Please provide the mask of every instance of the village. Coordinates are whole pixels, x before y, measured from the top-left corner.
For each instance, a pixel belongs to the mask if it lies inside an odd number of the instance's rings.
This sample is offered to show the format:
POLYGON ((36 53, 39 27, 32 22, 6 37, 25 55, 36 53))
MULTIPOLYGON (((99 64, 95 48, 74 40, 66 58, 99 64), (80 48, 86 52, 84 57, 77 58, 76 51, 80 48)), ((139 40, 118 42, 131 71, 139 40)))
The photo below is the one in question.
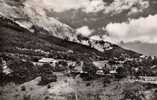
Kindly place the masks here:
MULTIPOLYGON (((125 63, 127 63, 124 61, 119 61, 115 62, 107 60, 103 60, 105 61, 93 61, 92 65, 93 64, 95 68, 94 75, 97 77, 111 76, 114 77, 116 76, 121 77, 130 77, 132 79, 141 79, 147 81, 149 78, 149 76, 145 74, 142 73, 145 73, 140 71, 143 70, 142 67, 133 67, 130 69, 124 67, 127 67, 125 63)), ((34 66, 41 66, 41 67, 46 64, 50 67, 52 68, 53 72, 57 72, 66 73, 68 75, 85 75, 85 76, 89 74, 91 72, 84 70, 84 66, 85 66, 83 61, 78 62, 74 61, 60 59, 46 58, 40 58, 42 59, 35 60, 31 62, 33 65, 34 66)), ((7 62, 2 58, 1 59, 1 66, 2 72, 7 75, 8 75, 14 71, 7 66, 7 62)), ((155 65, 154 65, 150 67, 152 70, 152 72, 156 73, 156 70, 157 66, 155 65)), ((127 59, 127 62, 129 61, 133 61, 133 59, 127 59)), ((145 58, 143 57, 142 57, 137 60, 142 61, 140 60, 145 58)), ((153 76, 153 79, 155 78, 156 79, 156 76, 153 76)), ((28 62, 24 60, 23 60, 23 62, 28 62)), ((150 80, 152 81, 156 81, 156 80, 150 80)), ((150 79, 152 79, 151 77, 150 79)))
MULTIPOLYGON (((35 65, 41 66, 45 64, 48 64, 55 69, 62 69, 62 71, 66 71, 68 73, 79 73, 79 74, 83 73, 87 73, 87 72, 83 70, 84 63, 83 61, 77 62, 73 61, 69 61, 60 59, 46 58, 41 58, 43 59, 39 59, 38 62, 33 62, 34 66, 35 65)), ((94 60, 93 65, 96 66, 96 75, 101 75, 99 76, 103 75, 102 76, 106 74, 115 74, 117 73, 116 70, 118 67, 122 67, 122 65, 118 64, 120 65, 115 65, 111 66, 108 62, 107 60, 105 61, 95 61, 94 60)))
MULTIPOLYGON (((82 61, 78 62, 74 61, 60 59, 48 58, 44 58, 44 57, 34 61, 36 60, 32 61, 29 65, 27 61, 22 59, 22 63, 23 61, 24 65, 21 63, 18 64, 22 66, 22 69, 25 69, 25 63, 27 67, 30 66, 37 68, 39 68, 40 72, 39 76, 34 77, 32 81, 24 83, 24 84, 19 86, 19 88, 23 91, 30 91, 28 92, 34 91, 38 93, 38 89, 39 87, 41 93, 47 90, 49 94, 49 98, 58 98, 63 97, 59 94, 71 93, 72 91, 74 94, 73 100, 76 100, 81 97, 78 95, 81 95, 80 92, 84 92, 89 90, 91 92, 95 90, 98 91, 102 90, 106 88, 109 90, 110 84, 113 85, 114 83, 114 88, 117 88, 118 85, 131 84, 136 84, 134 83, 143 84, 151 84, 150 87, 156 86, 157 82, 157 78, 156 76, 152 76, 142 75, 140 74, 136 76, 135 72, 137 73, 142 69, 132 67, 132 73, 128 73, 128 68, 126 71, 124 68, 125 66, 124 61, 114 62, 110 60, 98 61, 93 61, 92 65, 94 65, 96 69, 95 74, 94 74, 96 78, 91 80, 84 80, 89 74, 93 69, 88 71, 89 70, 84 70, 84 66, 86 66, 86 64, 82 61), (30 86, 35 86, 32 90, 28 90, 30 86), (51 96, 52 94, 54 95, 55 94, 57 96, 51 96), (109 87, 106 87, 107 84, 109 87), (26 87, 26 90, 22 90, 25 89, 26 87), (100 88, 99 86, 100 83, 100 88), (45 90, 42 89, 44 88, 45 90)), ((5 59, 1 58, 1 63, 2 73, 3 73, 7 76, 13 75, 15 74, 20 74, 21 76, 20 72, 16 71, 17 69, 15 71, 16 73, 10 67, 5 59)), ((155 65, 150 67, 151 68, 155 70, 156 66, 155 65)), ((26 74, 25 78, 27 78, 31 75, 27 74, 26 74)), ((93 95, 89 96, 92 97, 97 98, 97 96, 93 95)), ((20 78, 20 77, 16 75, 15 78, 20 78)), ((33 68, 32 70, 33 74, 35 74, 33 68)), ((26 72, 22 72, 23 75, 26 72)), ((17 68, 19 67, 21 66, 17 66, 17 68)), ((128 59, 131 60, 133 59, 128 59)))

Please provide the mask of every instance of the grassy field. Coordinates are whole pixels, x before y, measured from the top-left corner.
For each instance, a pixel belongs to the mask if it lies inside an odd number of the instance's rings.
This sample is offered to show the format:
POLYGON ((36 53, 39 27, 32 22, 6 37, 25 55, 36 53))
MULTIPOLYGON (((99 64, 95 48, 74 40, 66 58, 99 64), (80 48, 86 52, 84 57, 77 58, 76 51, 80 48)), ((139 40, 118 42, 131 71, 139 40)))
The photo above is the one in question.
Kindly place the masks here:
POLYGON ((37 78, 29 82, 20 85, 16 85, 12 83, 5 85, 7 86, 0 87, 0 100, 128 100, 156 100, 156 95, 157 95, 156 91, 157 85, 153 85, 144 83, 136 82, 129 82, 128 79, 123 79, 119 81, 113 81, 112 79, 111 83, 106 83, 108 84, 104 85, 105 81, 105 78, 99 78, 95 80, 89 81, 83 81, 78 75, 74 78, 66 76, 62 73, 54 73, 58 76, 57 82, 53 82, 47 85, 43 86, 38 85, 39 81, 41 80, 40 77, 37 78))

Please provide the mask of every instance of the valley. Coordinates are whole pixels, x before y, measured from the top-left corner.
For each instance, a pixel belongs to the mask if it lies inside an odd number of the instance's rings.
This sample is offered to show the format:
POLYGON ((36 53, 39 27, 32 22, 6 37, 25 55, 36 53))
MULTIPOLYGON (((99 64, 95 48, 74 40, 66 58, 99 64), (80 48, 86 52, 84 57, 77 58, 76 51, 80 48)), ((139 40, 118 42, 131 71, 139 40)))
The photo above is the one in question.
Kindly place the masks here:
MULTIPOLYGON (((35 7, 30 0, 18 0, 14 1, 4 0, 0 0, 0 100, 157 100, 157 58, 154 51, 148 45, 148 49, 154 54, 148 55, 145 53, 149 53, 146 49, 141 52, 134 50, 142 47, 139 46, 131 47, 124 45, 111 43, 102 37, 105 36, 109 37, 104 25, 115 22, 121 22, 122 19, 127 20, 129 9, 124 6, 126 11, 118 14, 118 16, 110 14, 104 16, 105 12, 101 11, 96 14, 89 12, 83 12, 83 8, 79 8, 77 12, 74 9, 60 13, 55 12, 51 9, 44 9, 45 1, 42 6, 40 2, 35 7), (77 28, 81 27, 84 23, 85 27, 83 31, 89 34, 89 37, 77 32, 77 28), (98 39, 91 39, 92 35, 98 37, 98 39), (89 16, 89 20, 85 18, 89 16), (89 30, 92 26, 94 28, 89 30), (88 24, 90 27, 86 27, 88 24)), ((108 3, 100 6, 108 7, 111 2, 107 0, 108 3)), ((131 6, 138 6, 133 3, 141 3, 142 0, 138 2, 133 2, 131 6)), ((117 24, 128 25, 129 22, 117 24)), ((150 8, 142 8, 142 10, 147 9, 147 14, 150 8)), ((96 2, 91 6, 99 6, 96 2)), ((152 7, 153 13, 156 7, 152 7)), ((123 2, 129 4, 131 1, 123 2)), ((47 7, 51 8, 48 2, 47 7)), ((94 0, 89 0, 88 3, 93 1, 94 0)), ((114 3, 110 6, 117 4, 118 3, 114 3)), ((32 1, 37 3, 37 0, 32 1)), ((101 1, 105 3, 105 0, 101 1)))

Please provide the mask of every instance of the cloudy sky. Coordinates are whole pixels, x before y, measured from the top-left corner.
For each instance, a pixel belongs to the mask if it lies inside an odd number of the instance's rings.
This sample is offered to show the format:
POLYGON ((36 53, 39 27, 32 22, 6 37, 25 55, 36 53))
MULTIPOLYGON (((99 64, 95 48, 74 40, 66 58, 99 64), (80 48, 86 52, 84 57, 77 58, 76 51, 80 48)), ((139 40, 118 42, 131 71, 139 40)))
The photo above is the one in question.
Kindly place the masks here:
POLYGON ((129 13, 129 14, 133 13, 142 12, 144 9, 149 7, 149 2, 145 0, 26 0, 25 4, 31 7, 36 7, 36 9, 41 11, 41 9, 52 9, 57 12, 61 12, 72 9, 80 9, 80 7, 83 11, 88 13, 93 12, 97 12, 103 10, 105 14, 106 13, 114 13, 112 14, 120 13, 124 10, 128 10, 131 9, 129 13), (107 1, 113 1, 109 4, 107 4, 107 1))
MULTIPOLYGON (((35 16, 37 14, 41 16, 48 17, 54 17, 61 21, 61 22, 65 23, 69 25, 73 28, 76 29, 77 33, 93 39, 100 39, 100 34, 102 38, 111 42, 117 43, 121 41, 127 42, 134 41, 139 41, 151 43, 157 43, 157 0, 19 0, 16 2, 20 2, 23 6, 24 12, 28 14, 27 15, 31 16, 35 16)), ((16 9, 15 0, 13 4, 12 0, 0 0, 0 2, 6 2, 10 5, 15 7, 16 9)), ((1 8, 2 13, 5 9, 2 9, 1 8)), ((7 4, 5 7, 6 8, 7 4)))
MULTIPOLYGON (((97 32, 101 29, 102 34, 104 38, 102 38, 112 42, 127 41, 125 42, 134 41, 140 41, 152 43, 157 43, 157 15, 155 14, 149 14, 149 13, 145 16, 140 16, 152 6, 151 3, 156 3, 155 0, 153 2, 149 2, 152 0, 26 0, 25 5, 27 9, 32 8, 43 15, 45 14, 45 9, 50 10, 52 10, 57 13, 63 13, 67 11, 72 9, 76 11, 79 10, 87 15, 88 16, 83 19, 79 19, 78 21, 81 20, 85 20, 90 21, 91 19, 93 20, 98 20, 98 18, 94 18, 92 19, 90 15, 89 17, 88 15, 93 14, 93 16, 98 13, 101 12, 104 16, 108 15, 112 17, 115 16, 114 20, 116 19, 120 19, 118 15, 123 14, 120 16, 122 20, 124 16, 125 20, 117 21, 109 20, 109 21, 105 23, 105 19, 100 20, 103 22, 104 20, 104 24, 98 25, 100 27, 94 28, 96 27, 91 27, 91 24, 83 23, 80 24, 80 26, 76 27, 76 31, 81 34, 87 37, 92 35, 90 34, 96 34, 90 38, 94 39, 98 39, 99 37, 98 38, 97 32), (107 32, 109 35, 108 37, 106 34, 107 32), (138 17, 135 16, 138 15, 138 17), (131 17, 134 16, 136 17, 131 17)), ((91 23, 96 26, 100 22, 98 21, 96 22, 98 23, 91 23)), ((75 15, 71 15, 71 16, 76 17, 75 15)), ((72 21, 74 22, 78 20, 76 20, 72 21)), ((67 19, 63 19, 61 20, 65 20, 67 19)))

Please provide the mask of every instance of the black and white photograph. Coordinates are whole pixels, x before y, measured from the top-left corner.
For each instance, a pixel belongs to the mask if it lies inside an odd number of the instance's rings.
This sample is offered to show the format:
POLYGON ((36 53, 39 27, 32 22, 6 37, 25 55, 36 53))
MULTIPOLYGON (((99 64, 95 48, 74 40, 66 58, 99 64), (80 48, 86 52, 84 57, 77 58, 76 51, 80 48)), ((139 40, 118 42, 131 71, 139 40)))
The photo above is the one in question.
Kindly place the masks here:
POLYGON ((0 100, 157 100, 157 0, 0 0, 0 100))

